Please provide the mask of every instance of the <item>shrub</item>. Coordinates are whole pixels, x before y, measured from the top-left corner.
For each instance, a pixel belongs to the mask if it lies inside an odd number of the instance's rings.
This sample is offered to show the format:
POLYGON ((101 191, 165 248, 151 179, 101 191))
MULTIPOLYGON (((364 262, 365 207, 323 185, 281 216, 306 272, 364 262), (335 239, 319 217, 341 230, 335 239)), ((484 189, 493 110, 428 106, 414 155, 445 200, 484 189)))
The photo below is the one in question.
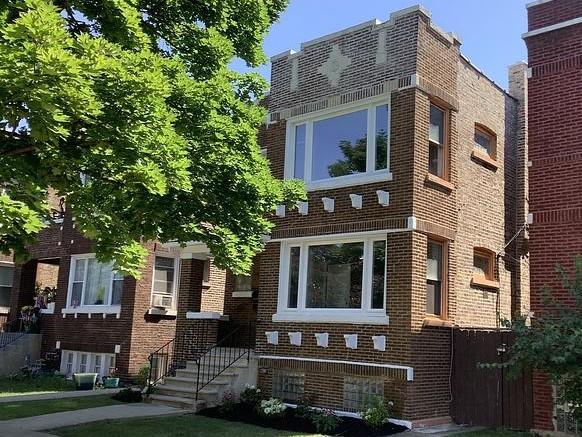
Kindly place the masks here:
POLYGON ((309 420, 313 411, 310 407, 309 404, 309 399, 305 397, 299 399, 297 406, 295 410, 295 415, 303 419, 309 420))
POLYGON ((261 401, 260 406, 260 413, 266 417, 274 418, 281 417, 286 409, 286 407, 280 399, 274 398, 270 398, 269 400, 265 400, 261 401))
POLYGON ((252 407, 257 407, 261 401, 262 397, 260 389, 253 386, 247 384, 243 390, 240 395, 240 399, 242 403, 252 407))
MULTIPOLYGON (((378 429, 382 427, 385 421, 389 418, 390 414, 389 410, 384 403, 383 399, 377 396, 372 396, 369 400, 367 404, 366 410, 360 413, 361 417, 370 428, 374 429, 378 429)), ((387 403, 390 407, 393 405, 392 402, 387 403)))
POLYGON ((232 412, 234 410, 236 403, 234 399, 234 395, 231 391, 227 391, 223 394, 222 398, 222 402, 220 408, 221 412, 224 414, 228 414, 232 412))
POLYGON ((142 394, 140 390, 135 390, 131 388, 126 388, 113 395, 112 398, 121 402, 130 403, 137 403, 142 401, 142 394))
POLYGON ((140 368, 140 369, 135 379, 136 384, 142 388, 142 389, 146 387, 148 384, 149 380, 150 370, 149 365, 145 365, 140 368))
POLYGON ((313 410, 310 415, 312 423, 315 426, 318 433, 327 434, 331 433, 338 427, 341 422, 341 418, 335 415, 335 413, 330 409, 323 409, 319 410, 313 410))

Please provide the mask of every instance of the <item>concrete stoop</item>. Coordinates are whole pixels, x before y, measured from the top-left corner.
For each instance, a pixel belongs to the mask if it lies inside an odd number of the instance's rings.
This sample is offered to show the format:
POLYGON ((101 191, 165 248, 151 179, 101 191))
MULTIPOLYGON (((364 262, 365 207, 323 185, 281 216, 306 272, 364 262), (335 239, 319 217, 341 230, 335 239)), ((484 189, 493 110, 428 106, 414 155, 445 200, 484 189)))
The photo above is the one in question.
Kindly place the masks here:
POLYGON ((41 343, 42 335, 40 334, 25 334, 20 336, 0 350, 0 376, 7 376, 19 371, 22 367, 26 365, 26 358, 29 357, 31 363, 40 358, 41 343))
MULTIPOLYGON (((221 373, 201 390, 196 401, 196 389, 198 373, 198 366, 196 362, 187 362, 186 368, 177 370, 175 376, 166 378, 154 388, 154 392, 149 396, 149 400, 153 403, 191 410, 196 412, 206 408, 213 407, 221 404, 224 394, 231 391, 236 399, 246 384, 256 385, 258 370, 257 361, 251 351, 251 356, 239 359, 221 373)), ((201 358, 200 381, 207 380, 208 375, 213 375, 217 369, 222 367, 219 363, 229 356, 228 348, 220 348, 217 355, 208 360, 201 358)))

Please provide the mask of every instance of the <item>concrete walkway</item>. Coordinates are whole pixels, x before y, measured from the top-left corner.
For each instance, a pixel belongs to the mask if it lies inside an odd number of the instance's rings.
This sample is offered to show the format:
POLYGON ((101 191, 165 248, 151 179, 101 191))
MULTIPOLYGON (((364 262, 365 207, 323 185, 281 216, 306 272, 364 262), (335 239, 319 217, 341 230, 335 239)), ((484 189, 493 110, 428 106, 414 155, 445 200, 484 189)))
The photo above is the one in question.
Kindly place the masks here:
POLYGON ((0 421, 0 436, 15 436, 19 437, 28 436, 32 437, 37 436, 48 436, 49 434, 37 432, 61 427, 78 425, 91 422, 131 418, 184 414, 184 410, 166 406, 143 403, 130 404, 116 405, 100 407, 42 415, 38 416, 4 421, 0 421))
POLYGON ((114 389, 105 389, 81 391, 65 391, 59 392, 24 395, 20 395, 0 397, 0 403, 6 403, 24 401, 46 400, 55 399, 59 399, 94 396, 105 395, 111 395, 115 394, 121 390, 121 388, 114 389))
POLYGON ((445 424, 443 425, 437 425, 433 426, 421 427, 398 434, 404 437, 441 437, 455 435, 455 434, 473 431, 477 431, 484 428, 482 427, 472 427, 453 424, 445 424))

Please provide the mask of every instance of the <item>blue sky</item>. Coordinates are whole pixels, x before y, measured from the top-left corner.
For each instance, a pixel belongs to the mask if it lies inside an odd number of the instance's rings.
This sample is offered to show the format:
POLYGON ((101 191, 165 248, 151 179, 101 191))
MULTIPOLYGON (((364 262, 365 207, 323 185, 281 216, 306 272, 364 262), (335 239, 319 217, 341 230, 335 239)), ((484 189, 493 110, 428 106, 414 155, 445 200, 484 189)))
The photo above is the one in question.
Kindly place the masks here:
MULTIPOLYGON (((433 21, 445 31, 458 33, 462 43, 461 51, 493 80, 505 88, 507 84, 507 66, 528 57, 521 34, 526 31, 527 22, 525 5, 532 0, 422 0, 311 0, 290 0, 289 6, 280 19, 271 29, 264 43, 264 49, 269 57, 289 49, 299 50, 301 42, 310 40, 374 18, 384 21, 388 19, 391 12, 420 3, 432 13, 433 21)), ((270 71, 270 64, 257 69, 268 79, 270 71)), ((232 67, 240 71, 247 70, 241 62, 235 62, 232 67)))

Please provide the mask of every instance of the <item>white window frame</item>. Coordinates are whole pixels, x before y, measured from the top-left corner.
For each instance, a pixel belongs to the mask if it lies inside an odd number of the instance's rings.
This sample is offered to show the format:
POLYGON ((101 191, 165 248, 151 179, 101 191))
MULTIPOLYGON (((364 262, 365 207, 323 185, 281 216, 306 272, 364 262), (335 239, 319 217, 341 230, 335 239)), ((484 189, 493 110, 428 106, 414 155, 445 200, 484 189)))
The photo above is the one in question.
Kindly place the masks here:
POLYGON ((152 280, 151 287, 150 306, 153 307, 154 294, 162 294, 160 293, 154 292, 155 274, 155 257, 170 258, 174 260, 174 273, 172 289, 172 302, 171 306, 166 308, 166 310, 176 310, 177 306, 178 281, 179 277, 180 262, 180 258, 166 254, 155 254, 154 261, 152 267, 152 280))
MULTIPOLYGON (((382 309, 372 309, 373 241, 387 241, 387 232, 374 232, 372 233, 350 234, 339 236, 323 236, 291 239, 281 242, 277 312, 271 319, 275 322, 285 322, 289 321, 304 322, 337 322, 379 324, 388 324, 389 320, 386 309, 386 303, 387 289, 385 280, 384 287, 384 304, 382 309), (364 257, 361 308, 306 308, 308 254, 308 246, 343 243, 359 243, 364 243, 364 257), (290 251, 292 247, 300 247, 300 251, 297 308, 288 308, 290 251)), ((385 262, 384 271, 385 279, 387 279, 387 271, 385 262)), ((386 247, 386 261, 389 255, 386 247)))
POLYGON ((62 311, 64 314, 69 313, 120 313, 121 305, 111 305, 113 287, 113 283, 115 275, 115 271, 113 268, 112 270, 106 295, 107 299, 105 300, 108 302, 101 305, 85 305, 84 301, 88 271, 88 263, 90 259, 96 259, 94 252, 87 254, 79 254, 71 255, 71 259, 69 271, 69 275, 66 306, 62 311), (81 296, 79 305, 75 306, 72 305, 72 290, 76 265, 79 260, 86 260, 81 296))
POLYGON ((295 164, 295 138, 296 126, 306 124, 304 175, 305 186, 308 191, 358 185, 392 180, 392 174, 390 170, 390 141, 392 112, 390 102, 390 95, 385 95, 380 98, 368 99, 363 103, 359 102, 328 110, 320 111, 303 116, 291 117, 287 121, 284 175, 284 179, 293 179, 295 164), (367 150, 366 173, 348 175, 313 181, 311 180, 313 140, 313 126, 315 122, 355 112, 367 109, 367 150), (387 147, 387 169, 375 170, 376 150, 375 144, 376 136, 376 107, 387 104, 389 113, 387 147))
MULTIPOLYGON (((10 300, 12 289, 14 285, 14 271, 15 267, 14 263, 8 262, 0 262, 0 267, 4 267, 11 268, 12 270, 12 281, 10 285, 6 284, 0 284, 0 286, 8 288, 10 288, 9 298, 9 302, 10 300)), ((9 306, 4 306, 0 305, 0 314, 3 314, 9 312, 10 308, 9 306)))
POLYGON ((116 360, 116 355, 112 353, 100 353, 80 351, 66 350, 61 350, 61 359, 60 370, 63 375, 71 376, 75 373, 80 373, 81 359, 83 355, 87 356, 86 368, 85 373, 94 373, 95 364, 97 355, 101 358, 101 368, 99 373, 98 371, 99 378, 102 378, 107 375, 108 377, 111 359, 115 362, 116 360), (67 359, 70 353, 72 357, 71 370, 70 375, 67 371, 67 359))

